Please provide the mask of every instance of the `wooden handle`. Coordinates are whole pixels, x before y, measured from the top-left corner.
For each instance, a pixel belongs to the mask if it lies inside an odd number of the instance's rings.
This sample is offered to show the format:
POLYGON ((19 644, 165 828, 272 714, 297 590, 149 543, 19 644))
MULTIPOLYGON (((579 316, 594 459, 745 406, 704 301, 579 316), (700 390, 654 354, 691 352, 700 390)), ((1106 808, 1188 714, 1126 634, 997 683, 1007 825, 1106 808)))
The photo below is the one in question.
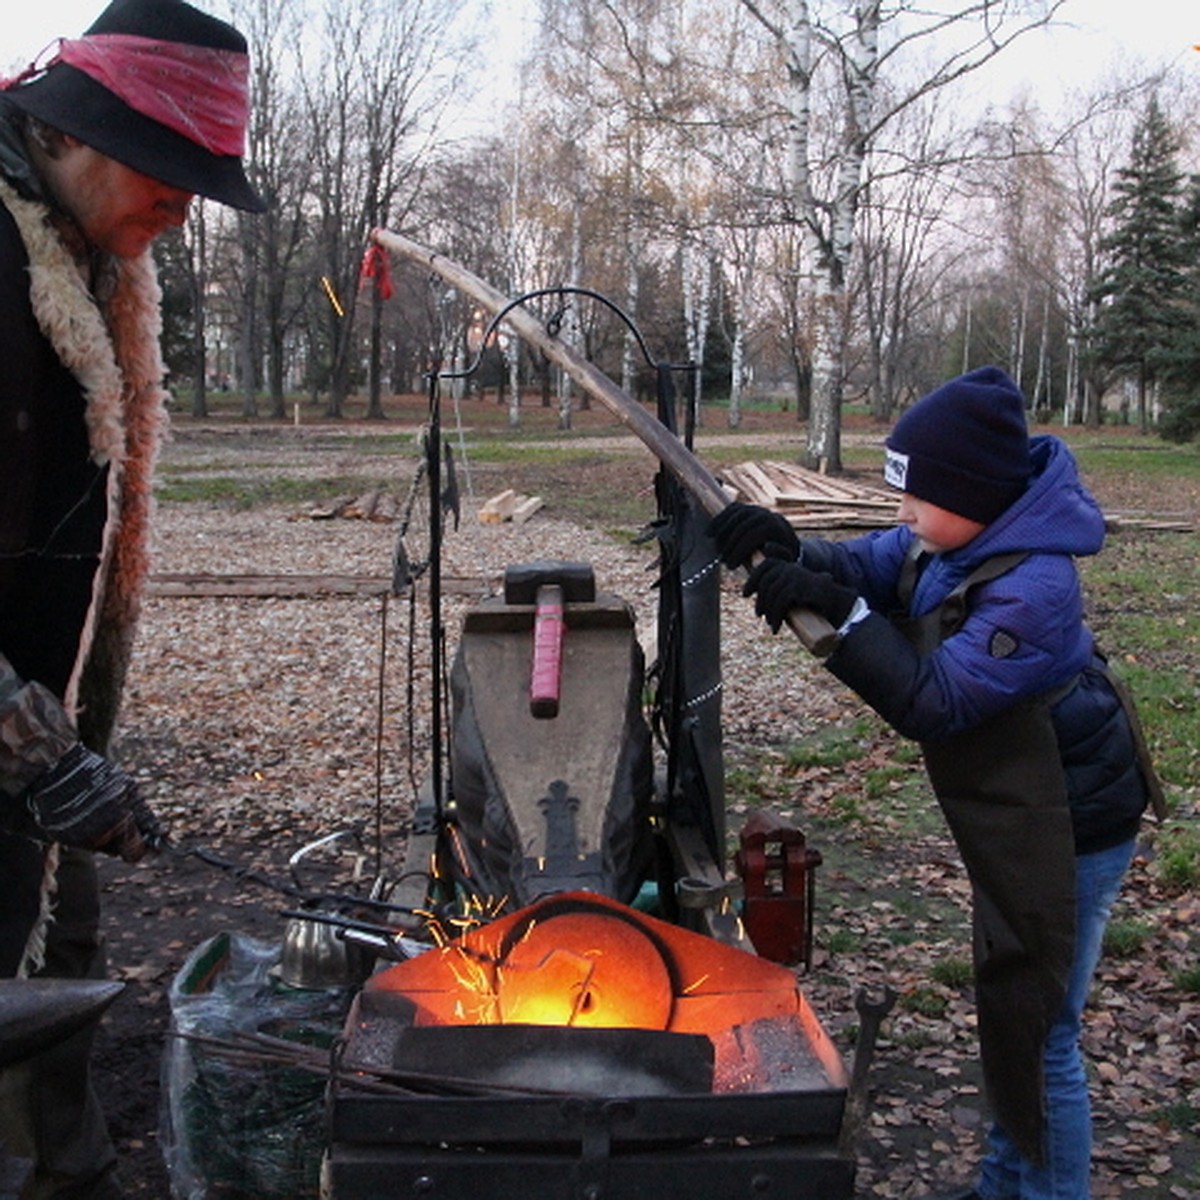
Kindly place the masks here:
MULTIPOLYGON (((711 518, 730 502, 718 481, 681 440, 597 368, 547 331, 529 311, 519 306, 509 309, 510 299, 459 264, 393 232, 376 228, 372 233, 372 240, 386 249, 423 265, 468 295, 494 315, 508 308, 503 319, 521 339, 540 350, 546 357, 561 367, 580 387, 606 407, 647 446, 711 518)), ((805 609, 794 609, 785 622, 807 648, 818 657, 826 657, 837 645, 836 631, 822 616, 805 609)))
POLYGON ((565 628, 564 597, 563 589, 559 585, 547 584, 538 588, 534 617, 533 648, 530 682, 530 712, 533 717, 542 719, 557 718, 560 703, 562 656, 565 628))

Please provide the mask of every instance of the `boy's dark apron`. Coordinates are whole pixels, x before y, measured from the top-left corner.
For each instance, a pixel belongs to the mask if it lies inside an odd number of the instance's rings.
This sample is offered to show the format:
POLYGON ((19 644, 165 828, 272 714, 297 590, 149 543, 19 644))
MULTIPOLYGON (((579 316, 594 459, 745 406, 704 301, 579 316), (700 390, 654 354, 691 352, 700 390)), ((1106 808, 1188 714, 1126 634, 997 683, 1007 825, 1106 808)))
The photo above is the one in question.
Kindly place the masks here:
MULTIPOLYGON (((1060 691, 1028 700, 967 732, 921 745, 929 777, 967 869, 973 892, 973 949, 981 1058, 988 1097, 997 1121, 1030 1161, 1042 1162, 1044 1089, 1042 1057, 1046 1036, 1063 1003, 1075 946, 1075 881, 1074 842, 1065 784, 1050 710, 1060 691)), ((924 655, 959 628, 965 616, 968 589, 1010 570, 1025 555, 1006 555, 985 562, 934 611, 922 617, 894 621, 924 655)))

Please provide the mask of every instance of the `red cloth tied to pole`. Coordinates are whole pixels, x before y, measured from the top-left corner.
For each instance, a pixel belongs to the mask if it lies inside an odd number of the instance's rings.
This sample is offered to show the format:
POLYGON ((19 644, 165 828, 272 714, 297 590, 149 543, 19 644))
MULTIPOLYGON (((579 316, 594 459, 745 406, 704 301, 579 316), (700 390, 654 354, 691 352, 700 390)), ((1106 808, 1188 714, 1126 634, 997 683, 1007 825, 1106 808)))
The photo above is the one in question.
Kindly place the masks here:
POLYGON ((20 75, 0 85, 5 90, 40 75, 61 63, 80 70, 137 112, 192 141, 213 154, 239 157, 245 153, 245 132, 249 114, 249 57, 244 53, 123 34, 94 34, 75 39, 60 40, 57 53, 45 65, 35 64, 20 75))
POLYGON ((395 293, 391 278, 390 257, 385 249, 377 244, 372 244, 365 250, 360 271, 360 283, 370 279, 374 280, 378 296, 384 300, 390 299, 395 293))

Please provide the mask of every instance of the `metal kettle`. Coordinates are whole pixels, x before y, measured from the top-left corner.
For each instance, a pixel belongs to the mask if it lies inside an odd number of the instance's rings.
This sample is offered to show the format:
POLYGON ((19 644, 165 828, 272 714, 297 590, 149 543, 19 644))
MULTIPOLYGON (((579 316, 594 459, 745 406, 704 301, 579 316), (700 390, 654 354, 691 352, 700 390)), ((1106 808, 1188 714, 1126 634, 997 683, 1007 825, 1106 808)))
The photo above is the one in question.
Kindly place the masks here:
MULTIPOLYGON (((373 968, 375 957, 370 948, 346 940, 343 929, 333 923, 291 915, 285 924, 279 962, 273 973, 284 984, 292 988, 314 990, 356 987, 366 980, 373 968)), ((289 870, 298 888, 305 889, 300 866, 306 856, 348 838, 353 839, 357 848, 353 880, 360 881, 366 856, 363 851, 360 832, 355 829, 343 829, 325 836, 300 848, 289 859, 289 870)))

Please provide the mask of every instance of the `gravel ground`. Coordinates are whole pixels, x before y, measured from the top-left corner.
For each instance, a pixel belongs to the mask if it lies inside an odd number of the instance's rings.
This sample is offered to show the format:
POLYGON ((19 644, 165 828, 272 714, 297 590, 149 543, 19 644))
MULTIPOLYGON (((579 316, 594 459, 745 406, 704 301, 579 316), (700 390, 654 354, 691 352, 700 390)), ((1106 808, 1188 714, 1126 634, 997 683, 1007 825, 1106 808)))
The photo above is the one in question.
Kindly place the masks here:
MULTIPOLYGON (((407 705, 410 629, 414 624, 414 704, 420 757, 428 702, 428 610, 422 598, 413 610, 407 601, 373 596, 263 599, 151 596, 146 602, 122 725, 143 744, 160 730, 177 729, 177 709, 184 703, 192 720, 178 753, 205 755, 213 745, 241 756, 247 775, 223 796, 202 779, 164 791, 161 778, 146 777, 147 791, 162 814, 191 823, 204 810, 232 829, 239 818, 243 786, 253 787, 269 807, 281 801, 332 822, 361 817, 375 799, 381 654, 384 658, 382 726, 384 795, 397 795, 409 768, 407 705)), ((347 519, 297 519, 295 510, 217 511, 198 505, 170 505, 161 512, 156 570, 161 574, 389 575, 396 533, 394 524, 347 519)), ((632 605, 642 643, 653 643, 657 600, 651 550, 541 514, 522 526, 466 522, 447 538, 444 555, 445 623, 452 648, 462 614, 474 599, 495 587, 506 565, 546 558, 589 561, 600 589, 616 593, 632 605)), ((764 735, 787 743, 821 724, 838 688, 789 633, 771 639, 730 579, 726 585, 736 599, 723 606, 724 720, 729 753, 764 735)))

